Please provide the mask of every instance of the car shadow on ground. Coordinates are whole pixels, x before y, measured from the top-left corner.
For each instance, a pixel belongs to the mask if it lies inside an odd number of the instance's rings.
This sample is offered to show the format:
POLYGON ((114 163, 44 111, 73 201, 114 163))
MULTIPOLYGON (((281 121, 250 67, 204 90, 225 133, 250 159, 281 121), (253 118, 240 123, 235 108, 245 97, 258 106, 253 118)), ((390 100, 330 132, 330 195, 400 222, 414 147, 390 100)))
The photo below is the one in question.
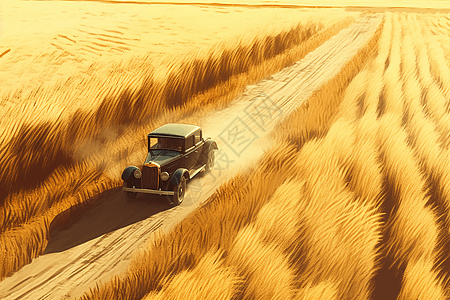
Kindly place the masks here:
POLYGON ((64 251, 113 231, 143 220, 162 211, 167 210, 173 207, 165 196, 142 194, 132 201, 128 201, 124 198, 120 187, 106 191, 88 203, 80 207, 75 208, 62 213, 55 218, 51 224, 48 237, 49 242, 44 252, 46 254, 64 251))

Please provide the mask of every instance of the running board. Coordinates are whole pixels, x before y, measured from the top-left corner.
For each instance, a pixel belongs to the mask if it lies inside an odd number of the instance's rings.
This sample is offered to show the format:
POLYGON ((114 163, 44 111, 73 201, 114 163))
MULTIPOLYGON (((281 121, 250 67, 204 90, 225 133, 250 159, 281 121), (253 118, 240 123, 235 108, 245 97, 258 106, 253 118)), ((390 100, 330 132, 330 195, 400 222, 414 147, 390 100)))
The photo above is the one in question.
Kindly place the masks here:
POLYGON ((205 170, 206 166, 206 164, 202 166, 196 170, 192 172, 192 175, 189 171, 190 180, 191 179, 200 172, 204 170, 205 170))

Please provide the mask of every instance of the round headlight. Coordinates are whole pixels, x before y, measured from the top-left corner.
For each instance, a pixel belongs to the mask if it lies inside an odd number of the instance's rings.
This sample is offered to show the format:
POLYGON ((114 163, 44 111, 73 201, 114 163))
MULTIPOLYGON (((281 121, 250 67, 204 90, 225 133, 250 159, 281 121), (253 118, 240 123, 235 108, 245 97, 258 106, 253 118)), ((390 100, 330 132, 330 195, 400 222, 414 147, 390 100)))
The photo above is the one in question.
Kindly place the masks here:
POLYGON ((161 180, 163 181, 167 181, 169 178, 170 177, 168 173, 166 172, 162 172, 160 175, 161 180))
POLYGON ((138 179, 141 178, 142 174, 143 173, 139 170, 141 169, 136 169, 134 172, 134 177, 138 179))

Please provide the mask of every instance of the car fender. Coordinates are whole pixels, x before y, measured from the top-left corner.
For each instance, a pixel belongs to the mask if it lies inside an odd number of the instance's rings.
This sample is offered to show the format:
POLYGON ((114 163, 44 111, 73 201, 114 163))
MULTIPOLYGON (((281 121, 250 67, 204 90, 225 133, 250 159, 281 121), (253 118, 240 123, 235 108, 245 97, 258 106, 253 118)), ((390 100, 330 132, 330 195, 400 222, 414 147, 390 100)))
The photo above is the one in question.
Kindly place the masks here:
POLYGON ((189 180, 189 173, 187 169, 183 168, 178 168, 173 174, 171 179, 171 183, 174 185, 178 185, 179 184, 181 180, 181 176, 185 176, 187 180, 188 178, 189 180))
POLYGON ((217 150, 218 148, 217 144, 214 140, 210 139, 206 139, 208 140, 205 140, 204 148, 203 149, 207 150, 205 151, 213 150, 217 150))
POLYGON ((121 177, 123 181, 126 181, 136 169, 140 169, 138 167, 134 166, 128 166, 123 172, 121 177))

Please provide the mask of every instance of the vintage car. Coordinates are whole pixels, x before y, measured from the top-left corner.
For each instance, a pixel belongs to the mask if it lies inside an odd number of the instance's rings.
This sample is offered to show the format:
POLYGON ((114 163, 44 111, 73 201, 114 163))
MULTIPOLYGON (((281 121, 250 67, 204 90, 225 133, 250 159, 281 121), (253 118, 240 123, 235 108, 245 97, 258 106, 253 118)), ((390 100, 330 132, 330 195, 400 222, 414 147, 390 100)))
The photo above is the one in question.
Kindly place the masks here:
POLYGON ((218 149, 216 142, 209 138, 203 138, 202 134, 202 130, 199 126, 187 124, 168 123, 158 128, 148 134, 148 154, 142 167, 130 166, 125 169, 122 174, 123 186, 123 192, 126 199, 131 200, 136 197, 137 193, 142 193, 164 195, 168 197, 174 205, 179 205, 185 197, 186 185, 188 181, 201 172, 211 172, 214 166, 214 150, 218 149))

